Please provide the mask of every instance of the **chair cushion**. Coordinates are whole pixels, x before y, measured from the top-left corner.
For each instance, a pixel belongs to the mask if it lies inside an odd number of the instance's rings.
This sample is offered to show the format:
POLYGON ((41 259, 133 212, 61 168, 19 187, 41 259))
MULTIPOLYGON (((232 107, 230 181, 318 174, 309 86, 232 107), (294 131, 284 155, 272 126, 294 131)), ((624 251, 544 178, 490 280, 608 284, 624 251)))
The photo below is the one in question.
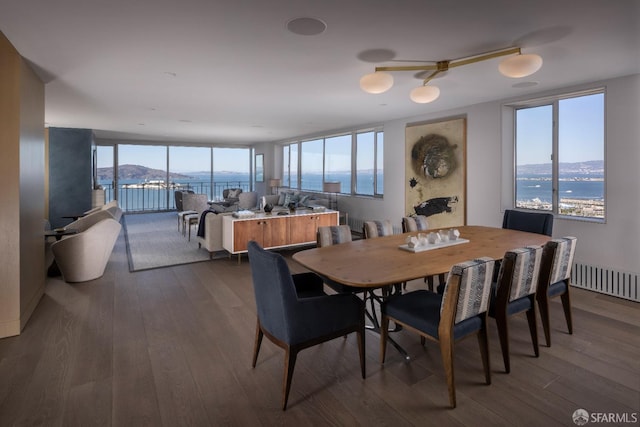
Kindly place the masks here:
POLYGON ((562 280, 562 281, 557 282, 550 285, 548 289, 548 296, 552 297, 563 294, 566 292, 567 288, 567 284, 566 280, 562 280))
MULTIPOLYGON (((382 312, 395 319, 411 326, 434 338, 438 338, 438 328, 440 320, 440 309, 442 302, 443 296, 426 290, 419 290, 404 294, 393 296, 388 299, 382 306, 382 312)), ((454 338, 458 339, 472 332, 480 329, 482 325, 482 320, 479 316, 475 316, 458 323, 454 327, 454 338)))
MULTIPOLYGON (((522 312, 527 311, 531 309, 532 305, 531 297, 527 296, 514 300, 510 301, 507 305, 507 309, 506 311, 507 315, 511 315, 522 312)), ((495 288, 497 283, 493 283, 489 308, 488 316, 495 317, 496 302, 495 303, 496 295, 495 288)))

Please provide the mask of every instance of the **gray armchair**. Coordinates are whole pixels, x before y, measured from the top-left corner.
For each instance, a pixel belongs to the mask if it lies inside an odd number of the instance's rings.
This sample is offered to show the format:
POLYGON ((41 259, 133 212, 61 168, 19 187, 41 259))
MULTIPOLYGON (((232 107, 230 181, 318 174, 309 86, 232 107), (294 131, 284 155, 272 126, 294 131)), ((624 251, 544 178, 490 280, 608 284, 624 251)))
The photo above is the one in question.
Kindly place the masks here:
POLYGON ((282 396, 282 409, 286 410, 291 381, 298 352, 304 349, 353 332, 357 333, 362 378, 365 378, 364 317, 364 302, 354 295, 349 294, 326 295, 321 290, 322 282, 317 276, 310 274, 292 276, 285 260, 280 254, 265 251, 254 241, 249 241, 248 249, 257 309, 257 323, 252 366, 255 367, 263 336, 285 350, 283 391, 282 396))
POLYGON ((53 243, 51 247, 56 263, 66 282, 82 282, 96 279, 102 276, 121 229, 121 224, 111 217, 101 220, 75 235, 69 236, 53 243))

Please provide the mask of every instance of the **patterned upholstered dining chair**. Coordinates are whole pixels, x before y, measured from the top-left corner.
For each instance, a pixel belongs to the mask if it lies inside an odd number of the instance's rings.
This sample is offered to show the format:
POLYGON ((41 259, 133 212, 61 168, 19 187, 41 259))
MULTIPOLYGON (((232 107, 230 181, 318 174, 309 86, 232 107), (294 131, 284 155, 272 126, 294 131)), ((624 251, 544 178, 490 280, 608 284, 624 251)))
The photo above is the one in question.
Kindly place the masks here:
POLYGON ((390 220, 372 220, 364 221, 363 228, 363 235, 365 239, 386 236, 393 234, 393 226, 390 220))
POLYGON ((318 227, 317 232, 317 246, 322 247, 349 242, 353 241, 352 240, 352 236, 351 229, 349 225, 340 225, 336 226, 322 226, 318 227))
POLYGON ((439 343, 448 386, 449 402, 452 407, 456 407, 456 397, 454 379, 454 342, 473 334, 477 335, 483 364, 486 384, 491 384, 491 378, 487 329, 487 315, 494 264, 493 259, 486 257, 454 265, 449 273, 443 295, 424 290, 419 290, 392 296, 381 306, 382 315, 381 334, 381 362, 384 363, 388 333, 388 324, 390 319, 421 336, 421 343, 425 344, 425 338, 439 343))
POLYGON ((413 232, 428 231, 428 221, 426 216, 422 215, 417 215, 415 216, 411 216, 403 217, 402 222, 402 229, 403 233, 409 232, 413 232))
MULTIPOLYGON (((428 231, 428 221, 426 216, 422 215, 417 215, 413 216, 403 217, 402 222, 402 233, 413 232, 417 232, 428 231)), ((428 276, 424 278, 424 280, 428 287, 430 291, 434 291, 434 276, 428 276)), ((445 284, 446 274, 438 274, 438 284, 445 284)))
POLYGON ((357 333, 362 378, 366 377, 364 321, 364 301, 352 294, 327 295, 317 290, 323 285, 321 279, 313 274, 303 276, 304 281, 296 280, 299 275, 292 276, 285 259, 279 254, 264 250, 254 241, 249 241, 248 248, 257 312, 257 321, 252 366, 255 368, 263 336, 285 350, 282 401, 282 409, 286 410, 293 373, 298 352, 304 349, 353 332, 357 333), (300 291, 303 286, 311 294, 302 295, 300 291))
POLYGON ((541 246, 532 246, 510 250, 505 253, 501 263, 495 288, 492 292, 489 312, 489 316, 495 318, 506 372, 510 373, 510 367, 508 317, 524 312, 526 313, 535 356, 539 356, 535 302, 535 296, 539 277, 542 254, 543 250, 541 246))
POLYGON ((570 294, 571 271, 576 248, 577 238, 572 236, 568 236, 561 238, 551 240, 544 245, 542 256, 541 268, 536 296, 538 303, 547 346, 551 347, 550 332, 549 299, 560 297, 562 302, 563 309, 569 334, 573 333, 572 315, 571 311, 570 294))

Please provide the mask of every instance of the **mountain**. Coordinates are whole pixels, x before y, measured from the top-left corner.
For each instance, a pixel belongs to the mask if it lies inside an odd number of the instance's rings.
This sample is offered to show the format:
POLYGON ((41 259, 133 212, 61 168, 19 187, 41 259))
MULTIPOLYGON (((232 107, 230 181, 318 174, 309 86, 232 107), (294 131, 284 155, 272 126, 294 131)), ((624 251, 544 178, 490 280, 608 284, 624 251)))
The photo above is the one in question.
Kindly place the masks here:
MULTIPOLYGON (((559 165, 560 175, 570 175, 574 174, 581 175, 585 175, 604 176, 604 160, 592 160, 594 161, 576 162, 561 162, 559 165)), ((546 163, 544 164, 538 164, 518 165, 518 175, 550 175, 552 170, 552 163, 546 163)))
MULTIPOLYGON (((167 171, 149 168, 139 165, 121 165, 118 169, 118 176, 120 180, 162 180, 166 179, 166 172, 167 171)), ((102 181, 113 180, 113 168, 109 167, 104 168, 97 168, 98 181, 102 181)), ((190 176, 176 173, 169 173, 169 179, 185 179, 190 178, 190 176)))

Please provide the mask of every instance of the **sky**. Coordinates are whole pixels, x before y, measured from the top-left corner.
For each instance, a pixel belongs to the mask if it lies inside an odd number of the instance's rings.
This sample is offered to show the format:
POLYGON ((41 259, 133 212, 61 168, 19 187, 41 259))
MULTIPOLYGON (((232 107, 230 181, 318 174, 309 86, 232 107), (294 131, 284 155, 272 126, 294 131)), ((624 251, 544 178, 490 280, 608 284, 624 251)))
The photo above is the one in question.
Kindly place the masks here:
MULTIPOLYGON (((141 165, 155 169, 166 170, 166 156, 167 150, 165 146, 127 145, 121 143, 118 147, 118 160, 120 165, 129 164, 141 165)), ((207 147, 170 147, 169 151, 170 157, 170 171, 181 173, 189 172, 210 171, 211 149, 207 147)), ((245 148, 223 148, 215 147, 214 152, 214 170, 221 171, 249 172, 249 162, 250 150, 245 148)), ((113 163, 113 147, 98 146, 98 167, 111 167, 113 163)))
MULTIPOLYGON (((559 162, 579 162, 604 159, 604 93, 559 100, 559 162)), ((517 113, 517 165, 549 163, 552 151, 552 131, 553 111, 551 105, 520 109, 517 113)))

